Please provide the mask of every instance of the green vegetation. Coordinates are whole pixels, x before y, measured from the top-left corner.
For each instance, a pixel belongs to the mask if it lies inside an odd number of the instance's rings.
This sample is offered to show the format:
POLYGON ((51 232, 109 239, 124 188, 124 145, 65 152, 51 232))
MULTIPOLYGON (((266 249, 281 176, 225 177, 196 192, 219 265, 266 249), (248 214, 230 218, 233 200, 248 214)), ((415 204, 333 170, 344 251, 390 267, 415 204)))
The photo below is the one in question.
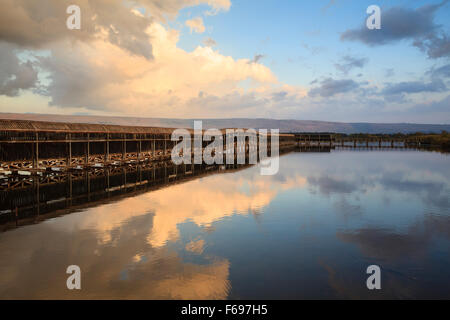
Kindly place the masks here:
POLYGON ((450 134, 446 131, 444 131, 440 134, 426 134, 418 133, 411 135, 411 139, 415 139, 420 142, 421 145, 428 145, 437 147, 438 146, 446 150, 450 150, 450 134))

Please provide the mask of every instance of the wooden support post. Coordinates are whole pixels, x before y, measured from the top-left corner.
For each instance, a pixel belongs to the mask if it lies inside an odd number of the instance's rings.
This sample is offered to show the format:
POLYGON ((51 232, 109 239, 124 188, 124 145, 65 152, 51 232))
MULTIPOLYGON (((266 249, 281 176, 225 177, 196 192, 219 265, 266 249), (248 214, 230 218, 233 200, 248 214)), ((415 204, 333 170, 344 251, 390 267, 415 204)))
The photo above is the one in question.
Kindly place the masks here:
POLYGON ((152 141, 152 160, 155 160, 156 142, 155 137, 154 137, 152 141))
POLYGON ((152 178, 154 182, 156 179, 156 171, 155 164, 153 164, 152 169, 152 178))
MULTIPOLYGON (((194 159, 194 135, 192 135, 191 138, 191 152, 190 156, 191 162, 191 170, 193 176, 194 174, 194 170, 195 166, 194 159)), ((226 136, 225 134, 224 143, 226 143, 226 136)))
POLYGON ((138 162, 140 162, 141 158, 142 147, 142 143, 141 139, 139 139, 138 146, 138 162))
POLYGON ((67 169, 71 167, 72 157, 72 148, 71 139, 71 135, 69 132, 66 136, 66 141, 68 150, 66 163, 66 167, 67 169))
POLYGON ((39 168, 39 136, 37 131, 35 134, 35 139, 36 139, 34 151, 35 151, 34 158, 34 168, 37 169, 39 168))
POLYGON ((109 133, 107 133, 106 138, 106 151, 105 160, 105 164, 109 163, 110 159, 110 154, 109 156, 110 150, 109 152, 110 146, 109 137, 110 139, 109 133))
POLYGON ((167 143, 166 138, 166 134, 164 134, 164 146, 163 159, 165 159, 166 155, 166 150, 167 146, 166 141, 167 143))
POLYGON ((36 153, 35 148, 36 150, 36 144, 34 143, 30 143, 29 145, 30 147, 32 163, 33 168, 35 168, 36 169, 37 167, 36 162, 37 164, 36 157, 36 153))
POLYGON ((127 149, 126 142, 126 134, 123 134, 122 136, 123 140, 122 145, 122 160, 125 160, 126 158, 126 147, 127 149))
POLYGON ((90 133, 87 133, 87 141, 85 147, 86 148, 85 153, 85 165, 88 166, 89 166, 89 161, 90 145, 90 133))

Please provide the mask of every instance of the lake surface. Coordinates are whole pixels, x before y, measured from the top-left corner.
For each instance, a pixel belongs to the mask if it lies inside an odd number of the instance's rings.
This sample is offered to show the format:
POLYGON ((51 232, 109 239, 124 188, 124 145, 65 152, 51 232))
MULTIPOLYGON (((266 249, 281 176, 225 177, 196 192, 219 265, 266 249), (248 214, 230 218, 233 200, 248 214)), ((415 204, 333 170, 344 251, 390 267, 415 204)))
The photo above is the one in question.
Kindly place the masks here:
POLYGON ((205 299, 306 299, 450 298, 450 156, 438 153, 401 150, 385 151, 344 151, 334 150, 330 153, 291 153, 280 157, 280 172, 274 176, 260 176, 258 165, 236 172, 215 174, 75 212, 38 223, 0 233, 0 298, 48 298, 205 299), (66 269, 70 264, 81 267, 81 290, 68 290, 66 269), (368 265, 378 265, 381 269, 381 290, 367 290, 368 265))

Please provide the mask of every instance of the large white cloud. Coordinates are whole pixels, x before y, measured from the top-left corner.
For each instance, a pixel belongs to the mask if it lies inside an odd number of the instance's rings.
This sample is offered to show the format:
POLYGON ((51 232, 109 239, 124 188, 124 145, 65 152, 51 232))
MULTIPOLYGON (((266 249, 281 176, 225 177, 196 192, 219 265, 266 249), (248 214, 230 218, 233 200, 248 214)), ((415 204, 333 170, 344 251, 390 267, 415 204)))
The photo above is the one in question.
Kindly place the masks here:
POLYGON ((83 107, 94 109, 116 111, 125 109, 129 113, 153 115, 165 113, 163 109, 187 114, 189 106, 187 102, 205 93, 217 96, 223 96, 239 89, 239 82, 249 78, 256 83, 276 83, 276 79, 270 69, 260 64, 250 63, 248 59, 235 60, 231 57, 223 55, 209 47, 198 46, 193 52, 187 52, 177 47, 179 33, 155 22, 145 31, 152 42, 153 58, 149 60, 142 56, 130 54, 127 50, 107 41, 108 37, 107 33, 88 43, 80 42, 74 45, 67 41, 51 44, 51 55, 40 59, 42 68, 49 72, 51 81, 48 90, 52 104, 62 107, 83 107))
POLYGON ((203 4, 207 4, 216 12, 229 9, 231 5, 230 0, 130 0, 126 1, 118 0, 42 0, 38 1, 22 0, 3 0, 0 15, 0 40, 26 47, 45 48, 48 43, 58 41, 62 39, 74 39, 84 41, 95 39, 100 31, 107 33, 109 41, 136 54, 151 58, 151 44, 145 30, 155 20, 164 21, 166 17, 173 18, 179 10, 185 7, 203 4), (68 16, 66 10, 69 5, 78 5, 81 10, 81 29, 75 31, 66 29, 66 20, 68 16))
MULTIPOLYGON (((46 91, 51 106, 69 109, 77 108, 99 112, 125 113, 152 116, 188 116, 192 107, 204 114, 208 112, 190 104, 197 99, 204 97, 252 96, 257 95, 257 99, 263 99, 261 92, 278 82, 269 68, 249 59, 236 59, 221 54, 209 46, 199 46, 190 53, 177 47, 179 32, 164 23, 165 19, 173 17, 184 7, 205 4, 210 6, 209 15, 231 7, 230 0, 138 0, 125 2, 105 0, 94 1, 88 0, 62 1, 56 0, 42 0, 38 6, 35 2, 24 0, 5 0, 4 4, 9 14, 0 13, 0 43, 8 43, 8 56, 14 56, 12 47, 30 50, 31 55, 38 50, 45 50, 45 56, 37 56, 35 66, 29 66, 29 71, 44 70, 46 91), (81 30, 67 30, 65 22, 67 15, 65 11, 69 4, 80 5, 82 20, 81 30), (250 80, 251 85, 245 93, 240 82, 250 80)), ((191 20, 190 26, 195 32, 204 32, 203 19, 191 20)), ((18 84, 15 90, 31 88, 33 83, 18 84)), ((25 80, 26 64, 22 64, 21 80, 25 80)))

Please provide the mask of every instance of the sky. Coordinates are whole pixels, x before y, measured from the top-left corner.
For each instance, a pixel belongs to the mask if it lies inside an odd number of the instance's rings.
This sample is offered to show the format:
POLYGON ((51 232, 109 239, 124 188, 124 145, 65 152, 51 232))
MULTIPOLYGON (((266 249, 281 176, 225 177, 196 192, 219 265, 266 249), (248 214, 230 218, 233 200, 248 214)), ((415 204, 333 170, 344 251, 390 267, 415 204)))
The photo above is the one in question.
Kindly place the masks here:
POLYGON ((132 0, 2 0, 0 14, 0 112, 158 117, 173 118, 262 118, 362 122, 404 122, 450 124, 450 0, 320 0, 132 0), (73 4, 80 6, 81 28, 73 30, 66 28, 67 7, 73 4), (366 28, 367 9, 372 4, 381 8, 381 30, 366 28))

